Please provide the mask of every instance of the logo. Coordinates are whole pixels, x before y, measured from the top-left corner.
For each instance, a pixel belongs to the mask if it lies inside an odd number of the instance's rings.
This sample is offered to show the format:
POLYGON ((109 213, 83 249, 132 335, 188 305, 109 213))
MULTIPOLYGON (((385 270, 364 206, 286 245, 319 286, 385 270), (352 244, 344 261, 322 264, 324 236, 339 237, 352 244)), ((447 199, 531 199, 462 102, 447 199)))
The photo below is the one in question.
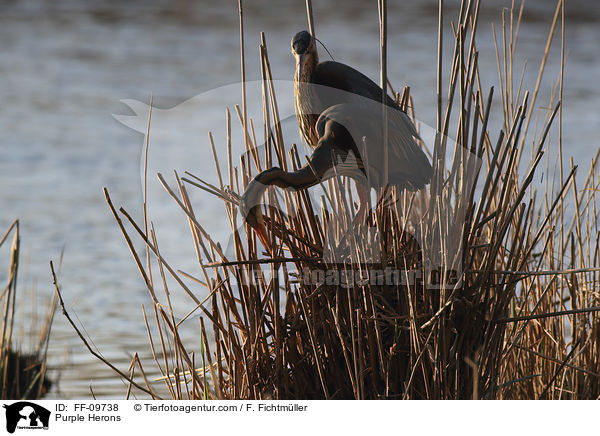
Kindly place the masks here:
MULTIPOLYGON (((387 107, 387 152, 383 147, 383 134, 379 128, 383 123, 381 103, 334 88, 306 83, 306 92, 319 96, 320 106, 301 110, 306 114, 321 114, 315 128, 321 128, 320 137, 340 146, 351 144, 347 153, 338 151, 344 148, 303 147, 293 102, 293 82, 278 80, 270 83, 278 96, 280 133, 286 145, 299 144, 299 172, 283 171, 276 166, 281 164, 269 145, 273 140, 272 124, 265 131, 265 140, 258 134, 248 139, 232 115, 227 115, 228 129, 215 127, 222 120, 225 106, 234 107, 239 101, 239 84, 232 84, 200 94, 169 109, 152 108, 151 123, 148 127, 150 107, 140 101, 122 100, 135 115, 113 115, 122 124, 146 135, 148 154, 141 153, 141 181, 146 190, 149 220, 164 231, 179 234, 172 216, 180 212, 155 174, 187 174, 193 178, 214 172, 214 163, 206 158, 207 150, 192 145, 211 131, 208 143, 220 167, 240 160, 242 167, 251 167, 252 181, 248 181, 239 211, 244 219, 258 217, 247 214, 257 206, 279 213, 290 222, 298 216, 297 204, 286 200, 286 191, 295 191, 294 184, 282 186, 257 179, 259 160, 262 172, 279 171, 290 177, 306 177, 295 184, 305 191, 305 201, 311 203, 313 210, 321 210, 322 251, 319 260, 324 267, 301 274, 305 281, 350 286, 361 283, 408 284, 414 285, 422 282, 429 290, 454 289, 462 285, 462 269, 464 245, 463 231, 470 196, 482 162, 479 156, 420 121, 418 131, 404 112, 387 107), (395 228, 405 236, 405 249, 420 253, 419 265, 407 265, 388 272, 388 253, 382 250, 386 239, 365 216, 374 216, 379 204, 394 210, 395 228), (328 120, 344 128, 330 138, 326 135, 328 120), (346 265, 364 265, 358 275, 354 270, 348 277, 346 265), (432 150, 431 157, 426 156, 425 149, 432 150), (356 212, 351 205, 359 203, 356 212), (363 187, 362 199, 358 185, 363 187), (356 187, 347 179, 354 179, 356 187), (330 106, 324 102, 337 102, 330 106)), ((226 258, 235 258, 234 235, 245 231, 243 221, 235 231, 217 214, 206 214, 202 220, 215 229, 216 240, 224 246, 226 258)), ((196 259, 193 249, 184 256, 176 238, 166 238, 160 251, 165 258, 196 259)), ((191 191, 191 202, 201 202, 205 210, 222 210, 221 198, 191 191)), ((262 101, 263 81, 250 81, 246 83, 248 101, 262 101)), ((261 105, 249 105, 247 119, 260 120, 264 118, 261 105)), ((239 183, 232 175, 229 180, 219 174, 218 183, 213 179, 210 183, 223 185, 226 190, 239 183)), ((267 276, 274 273, 269 266, 256 265, 256 273, 267 276)))
POLYGON ((47 430, 49 425, 50 416, 51 412, 43 407, 31 402, 21 401, 8 405, 4 405, 6 416, 6 428, 9 433, 14 433, 16 429, 42 429, 47 430))

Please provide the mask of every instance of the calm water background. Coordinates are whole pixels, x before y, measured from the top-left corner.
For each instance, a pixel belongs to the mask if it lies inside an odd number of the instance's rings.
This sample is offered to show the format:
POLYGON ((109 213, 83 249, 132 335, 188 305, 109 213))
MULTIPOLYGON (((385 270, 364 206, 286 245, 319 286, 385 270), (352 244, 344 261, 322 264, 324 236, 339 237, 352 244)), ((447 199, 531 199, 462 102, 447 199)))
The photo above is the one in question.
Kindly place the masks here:
MULTIPOLYGON (((25 301, 34 288, 42 300, 53 295, 48 263, 63 256, 60 279, 67 304, 101 352, 125 370, 134 351, 148 358, 147 335, 141 313, 142 304, 151 309, 150 300, 124 242, 104 200, 101 187, 107 186, 116 205, 123 205, 138 219, 141 215, 140 159, 145 136, 116 121, 112 114, 133 114, 120 100, 131 99, 147 102, 153 93, 156 108, 169 109, 197 95, 239 81, 239 40, 236 1, 215 2, 167 1, 98 2, 90 1, 17 1, 0 3, 0 221, 1 233, 15 217, 22 221, 22 246, 21 295, 25 301)), ((585 170, 599 146, 600 96, 596 83, 600 74, 600 17, 596 1, 567 1, 566 48, 568 52, 564 96, 564 150, 585 170)), ((419 118, 423 124, 435 125, 435 80, 437 9, 435 0, 389 1, 389 76, 396 88, 410 84, 419 118)), ((317 34, 337 60, 354 66, 377 81, 379 73, 378 27, 376 1, 313 1, 317 34)), ((306 27, 304 1, 246 1, 245 20, 248 79, 259 79, 258 44, 260 31, 265 31, 274 78, 290 80, 294 66, 288 47, 292 34, 306 27)), ((90 397, 90 387, 97 396, 124 397, 124 385, 86 351, 62 315, 57 313, 50 344, 50 364, 54 369, 65 365, 54 397, 90 397)), ((523 61, 529 62, 524 87, 532 91, 554 9, 553 1, 527 0, 519 38, 516 75, 520 75, 523 61)), ((156 201, 152 205, 157 220, 174 219, 178 226, 156 226, 173 265, 199 276, 184 216, 168 201, 156 201)), ((224 106, 217 102, 194 120, 194 127, 203 133, 182 157, 186 169, 216 182, 206 134, 209 129, 224 134, 224 106)), ((510 1, 483 0, 478 38, 483 87, 497 84, 498 77, 490 22, 501 26, 500 7, 510 5, 510 1)), ((227 228, 220 204, 196 192, 194 199, 199 221, 227 244, 227 228)), ((556 39, 537 105, 541 115, 559 71, 560 49, 556 39)), ((193 318, 184 325, 185 340, 199 352, 198 321, 193 318)), ((174 302, 179 313, 184 313, 193 306, 177 288, 174 302)), ((8 260, 4 246, 0 254, 0 281, 5 281, 8 260)), ((24 302, 22 319, 30 320, 30 302, 24 302)), ((454 18, 458 10, 447 0, 447 16, 454 18)), ((169 147, 164 146, 156 156, 169 156, 169 147)), ((556 155, 556 141, 552 142, 550 157, 556 155)), ((240 102, 238 91, 228 97, 240 102)), ((204 290, 190 284, 200 297, 204 290)), ((452 49, 447 43, 445 49, 447 60, 452 49)))

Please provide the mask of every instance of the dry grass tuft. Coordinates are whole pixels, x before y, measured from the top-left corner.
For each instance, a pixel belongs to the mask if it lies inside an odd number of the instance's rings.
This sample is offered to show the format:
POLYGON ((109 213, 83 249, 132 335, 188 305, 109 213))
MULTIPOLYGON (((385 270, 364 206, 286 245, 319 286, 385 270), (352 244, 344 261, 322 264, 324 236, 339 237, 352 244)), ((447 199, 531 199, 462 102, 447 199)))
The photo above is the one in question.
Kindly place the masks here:
MULTIPOLYGON (((56 301, 52 301, 42 326, 37 333, 38 339, 36 347, 31 352, 22 352, 19 344, 15 344, 14 335, 15 312, 17 297, 17 283, 19 266, 20 244, 20 232, 19 221, 15 220, 0 238, 0 248, 8 240, 11 233, 13 233, 12 243, 10 247, 10 261, 8 269, 8 281, 0 296, 0 302, 2 309, 2 327, 0 339, 0 399, 38 399, 44 396, 53 384, 46 376, 46 361, 48 341, 56 305, 56 301)), ((33 326, 29 336, 35 337, 36 332, 33 326)), ((32 320, 32 325, 36 324, 32 320)))

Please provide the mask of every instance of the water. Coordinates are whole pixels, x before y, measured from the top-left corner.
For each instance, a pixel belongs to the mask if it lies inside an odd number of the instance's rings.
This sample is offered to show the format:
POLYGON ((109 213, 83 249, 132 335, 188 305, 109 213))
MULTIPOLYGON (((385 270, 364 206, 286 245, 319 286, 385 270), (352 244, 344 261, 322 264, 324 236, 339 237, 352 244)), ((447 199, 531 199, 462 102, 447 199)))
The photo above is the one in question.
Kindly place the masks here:
MULTIPOLYGON (((152 305, 124 241, 104 201, 102 187, 106 185, 116 205, 123 205, 138 220, 141 216, 140 159, 145 136, 116 121, 111 114, 133 114, 120 100, 131 99, 148 103, 152 93, 155 107, 167 110, 195 96, 239 81, 239 42, 236 2, 149 1, 103 2, 101 6, 90 0, 50 2, 34 1, 10 2, 0 5, 0 99, 0 132, 0 232, 17 216, 22 223, 22 297, 34 286, 42 297, 53 294, 48 262, 62 257, 60 280, 67 305, 101 352, 125 370, 135 350, 148 360, 147 336, 140 307, 152 305)), ((563 112, 565 153, 585 168, 597 150, 600 96, 595 80, 600 74, 598 12, 591 1, 568 2, 566 37, 567 60, 563 112)), ((396 89, 409 83, 421 122, 434 126, 437 0, 389 2, 389 73, 396 89)), ((377 7, 358 0, 338 3, 317 0, 313 3, 317 34, 337 60, 350 64, 376 80, 379 73, 377 7)), ((293 33, 306 27, 303 1, 249 1, 245 13, 248 79, 259 79, 258 48, 259 32, 265 31, 274 78, 290 80, 294 67, 288 44, 293 33)), ((125 386, 85 350, 62 314, 57 313, 50 344, 50 364, 55 368, 65 365, 58 388, 51 395, 69 398, 90 397, 90 385, 97 396, 123 397, 125 386)), ((157 197, 151 206, 156 222, 160 241, 174 266, 199 275, 183 215, 168 197, 157 197)), ((524 87, 532 91, 554 7, 547 0, 529 0, 519 35, 519 60, 529 62, 524 87)), ((205 132, 213 129, 218 148, 223 148, 224 105, 212 104, 193 120, 194 132, 203 132, 188 148, 190 154, 176 156, 184 168, 216 182, 205 132)), ((483 86, 496 85, 498 77, 490 22, 500 25, 499 6, 511 6, 509 1, 483 1, 478 38, 483 86)), ((199 221, 228 243, 222 209, 205 195, 193 192, 199 221)), ((538 103, 540 115, 559 72, 560 47, 557 43, 551 52, 538 103)), ((198 321, 192 318, 184 329, 185 339, 196 345, 199 341, 198 321)), ((174 304, 180 313, 193 306, 177 288, 174 304)), ((173 157, 173 149, 150 142, 156 156, 173 157)), ((239 91, 231 91, 222 99, 240 103, 239 91)), ((0 265, 7 265, 6 247, 1 247, 0 265)), ((457 8, 447 5, 447 16, 456 16, 457 8)), ((279 96, 282 106, 290 103, 290 96, 279 96)), ((447 42, 445 50, 447 60, 453 48, 447 42)), ((203 290, 195 285, 193 289, 201 298, 203 290)), ((233 126, 239 125, 233 111, 233 126)))

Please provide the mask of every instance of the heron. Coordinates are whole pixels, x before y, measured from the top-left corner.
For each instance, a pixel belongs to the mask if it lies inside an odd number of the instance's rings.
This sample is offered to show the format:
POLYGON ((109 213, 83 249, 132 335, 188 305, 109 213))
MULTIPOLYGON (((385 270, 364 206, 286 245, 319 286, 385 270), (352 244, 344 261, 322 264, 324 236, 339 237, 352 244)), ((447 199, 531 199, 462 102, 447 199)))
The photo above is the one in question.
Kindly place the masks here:
MULTIPOLYGON (((353 103, 370 106, 372 110, 382 112, 384 106, 395 110, 396 128, 387 134, 399 136, 391 139, 402 142, 413 142, 421 139, 413 123, 409 117, 389 95, 384 95, 383 89, 362 73, 343 63, 332 61, 319 62, 318 52, 316 46, 316 38, 307 31, 300 31, 292 38, 291 49, 296 61, 296 69, 294 77, 294 100, 295 110, 301 134, 308 145, 314 148, 318 145, 318 135, 316 131, 317 119, 322 112, 331 106, 344 103, 353 103)), ((366 215, 368 193, 361 184, 357 184, 357 192, 359 200, 359 211, 355 219, 359 220, 366 215)))
POLYGON ((246 222, 253 228, 266 247, 270 246, 260 206, 262 195, 269 186, 275 186, 286 189, 298 190, 310 188, 336 175, 347 176, 357 181, 367 192, 372 188, 378 189, 385 186, 384 173, 386 161, 388 166, 388 177, 387 184, 411 191, 422 189, 431 181, 432 167, 425 153, 415 141, 407 137, 401 111, 390 110, 387 117, 389 135, 388 142, 388 160, 383 156, 385 152, 382 131, 382 112, 375 109, 379 106, 374 101, 373 104, 349 103, 334 105, 322 112, 316 122, 315 130, 317 138, 317 144, 307 163, 296 171, 287 172, 278 167, 274 167, 261 172, 251 180, 240 199, 240 211, 246 222))

